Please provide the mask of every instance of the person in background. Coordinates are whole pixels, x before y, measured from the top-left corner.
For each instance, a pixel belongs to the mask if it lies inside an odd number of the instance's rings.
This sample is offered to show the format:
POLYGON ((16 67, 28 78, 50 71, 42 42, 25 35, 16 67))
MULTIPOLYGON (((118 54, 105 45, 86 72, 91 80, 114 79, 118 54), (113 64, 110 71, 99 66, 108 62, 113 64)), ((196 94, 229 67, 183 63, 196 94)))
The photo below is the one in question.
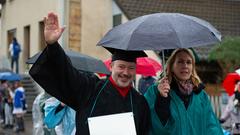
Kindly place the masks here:
POLYGON ((221 116, 220 121, 222 123, 227 122, 225 121, 230 120, 229 125, 226 126, 231 128, 231 134, 235 135, 236 134, 240 134, 240 81, 239 79, 236 83, 235 87, 235 91, 233 95, 230 97, 229 98, 228 103, 226 107, 226 108, 221 116))
POLYGON ((16 37, 14 37, 12 42, 9 46, 9 50, 11 57, 11 68, 13 72, 14 66, 14 62, 15 64, 16 73, 19 73, 19 57, 21 50, 21 49, 20 45, 17 40, 16 37))
POLYGON ((26 109, 26 104, 25 91, 23 87, 22 86, 20 81, 15 81, 14 84, 14 89, 15 87, 14 94, 13 111, 14 116, 15 114, 16 123, 16 127, 15 131, 18 132, 23 131, 25 130, 24 121, 24 115, 26 112, 25 107, 26 109))
POLYGON ((149 87, 150 86, 155 83, 156 79, 154 77, 150 76, 146 76, 142 75, 143 76, 139 79, 138 88, 139 91, 143 96, 149 87))
POLYGON ((0 91, 0 123, 1 125, 4 121, 4 119, 3 116, 4 118, 3 111, 3 100, 1 90, 0 91))
POLYGON ((152 124, 150 135, 223 135, 222 129, 212 109, 211 104, 206 93, 203 89, 205 89, 199 78, 196 71, 195 66, 195 61, 194 57, 192 53, 189 49, 176 49, 169 58, 167 62, 166 72, 166 76, 161 79, 158 84, 152 85, 145 94, 145 98, 146 98, 150 107, 152 124))
POLYGON ((51 96, 47 93, 44 90, 42 93, 41 91, 35 99, 33 103, 32 110, 33 126, 33 135, 56 135, 55 129, 50 129, 45 125, 43 121, 44 121, 45 116, 43 115, 45 114, 44 109, 46 100, 52 97, 53 96, 51 96))
POLYGON ((5 96, 5 90, 7 85, 7 81, 5 80, 1 80, 0 85, 0 124, 5 123, 4 107, 4 100, 3 100, 5 96))
POLYGON ((4 128, 11 128, 9 129, 13 128, 14 121, 13 120, 13 112, 12 114, 13 108, 13 101, 14 93, 10 87, 9 86, 7 82, 7 81, 4 83, 5 87, 4 94, 5 92, 3 99, 4 110, 5 118, 5 123, 4 128))
MULTIPOLYGON (((136 128, 132 129, 136 131, 137 135, 145 135, 148 133, 150 122, 150 115, 149 108, 145 99, 144 96, 140 95, 132 86, 132 81, 134 80, 136 73, 136 58, 146 56, 146 54, 142 51, 134 51, 112 50, 112 58, 111 69, 112 73, 110 77, 104 80, 96 79, 96 76, 89 75, 81 73, 76 69, 72 65, 65 53, 57 41, 63 32, 64 28, 59 27, 58 16, 53 13, 49 13, 48 15, 44 20, 45 27, 44 30, 44 34, 47 45, 38 59, 29 72, 33 79, 47 92, 76 111, 76 135, 88 135, 90 134, 88 122, 89 117, 117 114, 130 112, 134 114, 131 117, 134 122, 136 128)), ((104 129, 104 126, 100 127, 104 129)))
POLYGON ((43 114, 40 107, 39 103, 40 99, 44 94, 44 92, 40 92, 36 97, 34 100, 32 107, 32 112, 33 128, 33 135, 44 135, 43 124, 43 114))
POLYGON ((55 98, 53 96, 45 101, 44 113, 45 113, 44 119, 44 123, 47 127, 51 129, 54 128, 57 135, 75 135, 76 130, 75 125, 75 111, 66 105, 55 98))

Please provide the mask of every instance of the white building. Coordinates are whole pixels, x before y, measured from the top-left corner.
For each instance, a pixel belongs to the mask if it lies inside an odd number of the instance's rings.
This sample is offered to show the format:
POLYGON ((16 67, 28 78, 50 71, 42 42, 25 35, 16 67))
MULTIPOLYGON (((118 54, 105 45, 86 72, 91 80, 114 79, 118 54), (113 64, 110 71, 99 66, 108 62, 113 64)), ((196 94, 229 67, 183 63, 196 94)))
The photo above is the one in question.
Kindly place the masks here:
POLYGON ((61 39, 59 41, 63 48, 78 51, 85 54, 105 60, 111 55, 102 47, 96 47, 96 43, 103 37, 106 32, 112 28, 112 27, 127 21, 127 19, 120 9, 118 7, 113 0, 0 0, 0 4, 2 4, 1 15, 2 24, 1 22, 0 49, 0 57, 9 56, 8 47, 11 41, 12 37, 16 37, 21 45, 23 51, 22 51, 19 62, 20 66, 20 72, 24 72, 28 70, 29 67, 24 62, 30 57, 44 48, 45 44, 43 34, 43 17, 47 15, 50 12, 58 13, 61 26, 66 25, 66 28, 61 39))

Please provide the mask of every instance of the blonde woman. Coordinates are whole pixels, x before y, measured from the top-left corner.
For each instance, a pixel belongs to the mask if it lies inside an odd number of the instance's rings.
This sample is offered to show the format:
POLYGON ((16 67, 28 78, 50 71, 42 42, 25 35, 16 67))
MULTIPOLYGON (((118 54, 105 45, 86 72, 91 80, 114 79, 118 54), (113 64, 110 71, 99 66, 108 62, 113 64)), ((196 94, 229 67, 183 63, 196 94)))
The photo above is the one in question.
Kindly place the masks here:
POLYGON ((152 125, 150 133, 152 135, 223 135, 222 130, 218 121, 211 107, 210 102, 207 95, 203 89, 204 87, 201 82, 196 72, 195 67, 195 61, 194 57, 192 53, 189 49, 176 49, 169 58, 167 62, 166 72, 166 76, 161 79, 158 84, 152 85, 148 90, 145 96, 148 102, 151 112, 152 125))

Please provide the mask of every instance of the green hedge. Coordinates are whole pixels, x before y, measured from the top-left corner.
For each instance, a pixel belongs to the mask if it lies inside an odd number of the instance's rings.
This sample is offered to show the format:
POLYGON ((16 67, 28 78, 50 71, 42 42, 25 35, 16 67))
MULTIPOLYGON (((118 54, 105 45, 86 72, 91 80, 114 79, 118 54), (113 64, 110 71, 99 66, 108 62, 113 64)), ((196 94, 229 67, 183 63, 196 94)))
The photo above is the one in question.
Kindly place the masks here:
POLYGON ((240 37, 226 37, 222 42, 215 46, 214 47, 212 51, 210 52, 209 56, 209 60, 216 60, 221 63, 227 68, 230 66, 229 72, 233 72, 236 68, 240 66, 240 37))

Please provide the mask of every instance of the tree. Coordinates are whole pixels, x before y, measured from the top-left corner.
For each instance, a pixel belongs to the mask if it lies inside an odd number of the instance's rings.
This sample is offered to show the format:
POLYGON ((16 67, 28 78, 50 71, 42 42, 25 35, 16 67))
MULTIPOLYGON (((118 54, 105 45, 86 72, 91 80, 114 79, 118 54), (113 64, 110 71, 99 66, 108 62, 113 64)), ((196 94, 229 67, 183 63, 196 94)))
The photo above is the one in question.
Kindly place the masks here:
POLYGON ((214 60, 218 61, 218 62, 221 67, 223 71, 224 77, 227 73, 232 72, 234 72, 238 67, 239 69, 240 63, 240 37, 227 37, 218 45, 214 46, 213 50, 209 53, 209 60, 214 60))

